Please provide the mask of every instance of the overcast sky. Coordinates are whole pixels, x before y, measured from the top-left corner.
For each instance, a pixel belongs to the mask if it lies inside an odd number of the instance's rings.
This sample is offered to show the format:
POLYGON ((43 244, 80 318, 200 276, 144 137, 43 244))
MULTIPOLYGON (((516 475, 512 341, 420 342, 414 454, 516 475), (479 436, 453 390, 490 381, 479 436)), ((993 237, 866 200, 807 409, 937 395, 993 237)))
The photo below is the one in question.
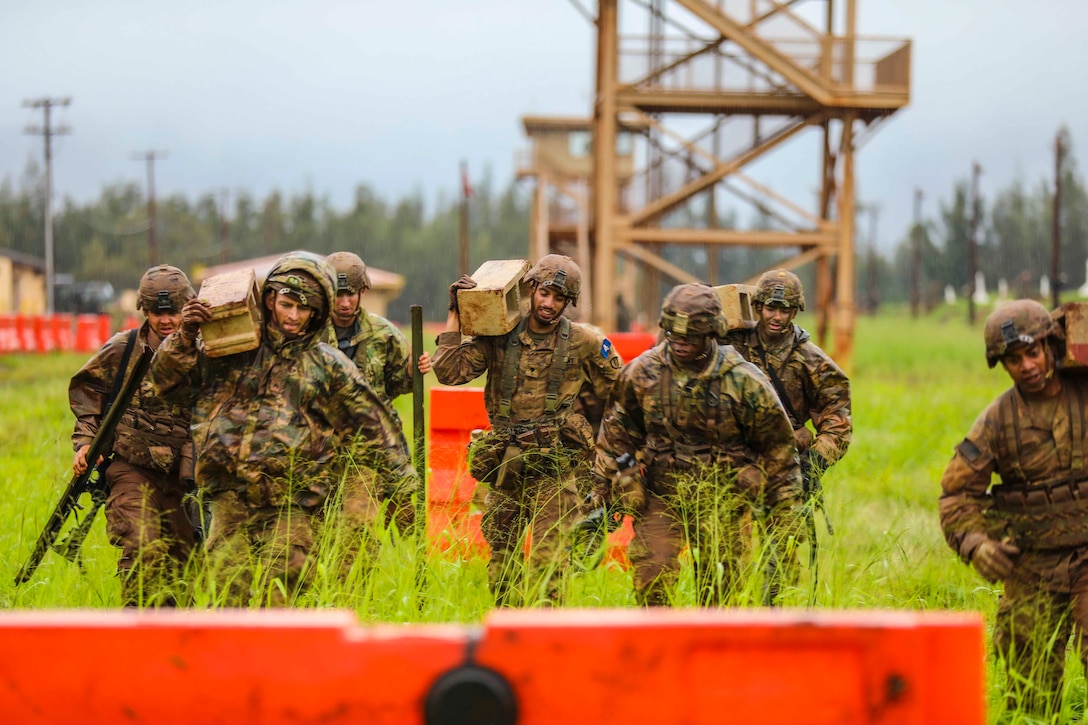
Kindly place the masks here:
MULTIPOLYGON (((230 188, 262 196, 276 187, 288 193, 310 188, 346 208, 358 183, 366 183, 390 200, 420 188, 430 204, 440 192, 455 193, 459 160, 466 159, 474 176, 490 165, 500 186, 512 178, 514 153, 526 145, 518 119, 525 114, 589 115, 592 89, 593 33, 587 21, 566 0, 305 0, 94 0, 0 0, 0 177, 17 177, 31 155, 41 156, 41 139, 22 132, 42 116, 20 106, 25 98, 72 95, 72 106, 56 114, 74 133, 58 140, 55 157, 55 194, 85 201, 95 198, 105 183, 144 180, 144 166, 130 157, 149 148, 169 153, 155 168, 158 194, 196 194, 230 188)), ((1061 123, 1069 126, 1078 150, 1088 142, 1088 100, 1083 81, 1088 64, 1088 2, 1074 0, 859 0, 859 33, 913 38, 913 100, 872 138, 857 156, 859 198, 881 204, 880 236, 885 247, 899 240, 910 220, 913 188, 927 191, 926 214, 936 214, 935 198, 949 195, 954 180, 967 178, 973 159, 984 165, 983 193, 1006 185, 1018 174, 1032 185, 1051 172, 1053 135, 1061 123)), ((817 185, 817 173, 804 169, 807 189, 817 185)))

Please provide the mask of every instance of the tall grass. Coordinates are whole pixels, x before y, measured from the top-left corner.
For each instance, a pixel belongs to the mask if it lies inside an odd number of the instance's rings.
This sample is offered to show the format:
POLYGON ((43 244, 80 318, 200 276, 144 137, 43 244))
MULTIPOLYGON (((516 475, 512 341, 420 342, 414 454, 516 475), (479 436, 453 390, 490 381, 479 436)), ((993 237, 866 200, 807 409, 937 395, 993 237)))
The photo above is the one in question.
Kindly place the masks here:
MULTIPOLYGON (((980 610, 991 622, 999 591, 962 564, 945 544, 939 528, 936 505, 941 474, 954 449, 985 405, 1010 384, 1004 372, 985 367, 980 324, 971 329, 960 319, 913 318, 895 312, 858 320, 852 384, 855 437, 848 453, 824 478, 828 511, 836 531, 831 537, 818 514, 819 578, 815 594, 818 607, 980 610)), ((16 589, 11 583, 70 472, 72 419, 66 401, 67 380, 85 360, 80 354, 0 357, 0 480, 6 493, 0 502, 0 608, 114 607, 119 605, 119 587, 114 572, 118 552, 106 542, 103 522, 97 522, 84 550, 85 572, 50 553, 32 581, 16 589)), ((485 561, 426 554, 392 530, 381 529, 374 561, 340 575, 332 545, 317 563, 312 586, 297 603, 301 606, 352 608, 363 621, 478 621, 492 605, 485 561)), ((629 572, 604 567, 570 577, 565 600, 569 606, 633 606, 629 572)), ((1086 683, 1072 655, 1067 670, 1067 703, 1057 722, 1072 720, 1081 712, 1086 683)), ((991 721, 1033 722, 1028 716, 1005 708, 1002 671, 991 661, 991 721)), ((197 569, 191 569, 193 606, 214 605, 216 600, 197 569)), ((672 596, 678 606, 694 605, 697 595, 689 568, 672 596)), ((807 605, 813 579, 804 572, 794 604, 807 605)), ((408 397, 397 404, 406 425, 412 419, 408 397)))

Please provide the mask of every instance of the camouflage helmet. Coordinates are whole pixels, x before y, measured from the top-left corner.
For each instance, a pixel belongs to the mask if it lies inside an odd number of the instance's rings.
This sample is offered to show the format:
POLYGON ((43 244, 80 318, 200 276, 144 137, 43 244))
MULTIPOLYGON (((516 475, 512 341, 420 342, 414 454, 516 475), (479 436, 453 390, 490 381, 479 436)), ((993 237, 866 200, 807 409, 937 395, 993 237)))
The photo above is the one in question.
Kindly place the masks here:
POLYGON ((1011 347, 1022 344, 1028 346, 1058 333, 1057 324, 1042 304, 1032 299, 1019 299, 999 307, 988 316, 984 325, 984 334, 987 364, 992 369, 1011 347))
POLYGON ((275 262, 264 283, 262 290, 262 298, 269 293, 285 294, 316 311, 316 324, 309 327, 316 330, 327 322, 329 314, 329 301, 335 299, 335 272, 322 256, 304 251, 295 251, 284 254, 275 262))
POLYGON ((581 283, 581 271, 579 266, 568 256, 556 254, 548 254, 540 259, 527 273, 525 277, 525 282, 533 282, 542 287, 553 287, 567 298, 573 306, 577 306, 581 283))
POLYGON ((337 293, 346 292, 353 294, 368 290, 371 286, 371 282, 366 265, 360 257, 350 252, 336 252, 326 257, 326 261, 332 266, 335 274, 336 288, 337 293))
POLYGON ((148 313, 160 313, 166 311, 180 311, 185 302, 195 296, 195 292, 184 272, 173 266, 163 264, 150 268, 141 276, 136 307, 148 313))
POLYGON ((713 288, 704 284, 682 284, 673 288, 666 297, 662 307, 659 325, 663 330, 683 336, 700 335, 714 335, 722 338, 727 331, 720 298, 713 288))
POLYGON ((756 285, 756 290, 752 300, 756 304, 795 308, 801 311, 805 311, 805 303, 802 284, 797 275, 784 269, 776 269, 764 273, 759 279, 756 285))

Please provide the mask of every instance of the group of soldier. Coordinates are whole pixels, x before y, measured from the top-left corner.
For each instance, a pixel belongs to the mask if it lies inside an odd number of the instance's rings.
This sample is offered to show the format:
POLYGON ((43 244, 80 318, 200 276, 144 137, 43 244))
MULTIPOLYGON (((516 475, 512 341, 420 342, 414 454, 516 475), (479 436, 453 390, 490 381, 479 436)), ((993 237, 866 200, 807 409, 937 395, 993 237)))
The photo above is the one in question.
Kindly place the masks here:
POLYGON ((182 270, 166 265, 152 268, 141 278, 138 305, 147 318, 136 334, 118 333, 71 379, 70 402, 76 417, 74 470, 85 471, 87 445, 102 420, 104 401, 119 375, 126 345, 155 347, 154 361, 118 425, 112 459, 104 472, 111 491, 106 506, 108 537, 122 551, 118 566, 125 604, 174 604, 180 575, 194 546, 194 528, 205 529, 203 547, 219 601, 228 605, 288 605, 312 580, 318 543, 335 534, 344 546, 343 569, 347 574, 358 557, 363 568, 374 547, 372 525, 380 516, 408 528, 414 521, 412 498, 420 486, 401 426, 388 396, 400 394, 411 379, 406 340, 391 324, 366 312, 359 301, 370 285, 365 265, 355 254, 335 254, 330 260, 304 251, 281 256, 265 279, 261 293, 263 321, 258 348, 217 358, 206 355, 199 329, 213 317, 210 306, 198 298, 182 270), (198 482, 202 505, 186 507, 182 499, 198 482))
MULTIPOLYGON (((723 604, 741 579, 733 577, 754 539, 772 544, 772 591, 791 578, 790 548, 805 537, 796 524, 805 503, 801 459, 829 466, 845 452, 851 434, 849 384, 842 372, 791 320, 805 302, 797 276, 781 270, 763 276, 755 298, 760 321, 741 335, 727 331, 718 295, 705 284, 674 288, 661 310, 662 343, 626 367, 606 336, 569 315, 579 298, 582 271, 569 257, 552 254, 540 259, 525 276, 529 310, 506 336, 463 336, 456 296, 476 283, 466 275, 452 285, 446 330, 439 335, 434 356, 419 354, 418 375, 434 371, 441 384, 460 385, 486 374, 485 401, 491 428, 474 437, 468 453, 470 471, 481 484, 482 532, 490 548, 489 583, 498 605, 560 603, 578 523, 593 509, 605 509, 609 523, 628 513, 636 522, 631 554, 637 600, 646 605, 667 605, 685 547, 699 552, 700 602, 723 604), (709 514, 688 515, 692 485, 725 495, 724 546, 710 546, 709 514)), ((369 567, 376 550, 375 523, 394 523, 403 531, 416 525, 413 498, 423 494, 392 399, 412 388, 413 369, 407 341, 395 326, 361 306, 371 281, 362 259, 346 251, 323 258, 303 251, 281 256, 263 282, 261 343, 251 351, 213 357, 206 354, 200 330, 214 314, 180 269, 165 265, 152 268, 141 278, 138 305, 147 318, 138 331, 118 333, 71 379, 70 402, 76 417, 74 471, 87 470, 87 447, 100 425, 111 389, 126 375, 132 348, 155 350, 149 371, 126 406, 104 474, 109 485, 106 533, 121 552, 118 569, 125 604, 168 605, 177 601, 178 582, 199 538, 218 601, 230 605, 288 605, 310 584, 319 549, 334 538, 341 547, 340 573, 369 567)))
MULTIPOLYGON (((593 508, 632 516, 635 534, 629 550, 636 600, 644 606, 669 605, 685 549, 692 559, 697 599, 703 605, 729 604, 752 571, 764 573, 763 601, 771 605, 796 578, 796 545, 813 537, 811 519, 820 474, 845 454, 852 432, 849 380, 793 320, 806 303, 798 277, 781 269, 762 275, 754 295, 755 323, 727 330, 719 296, 709 285, 680 284, 663 300, 660 343, 625 365, 606 336, 569 315, 579 301, 582 271, 569 257, 550 254, 527 272, 528 310, 505 336, 462 335, 457 293, 476 284, 466 275, 450 286, 449 314, 434 355, 419 354, 418 375, 433 371, 440 383, 457 386, 486 375, 484 398, 491 429, 472 436, 468 466, 484 494, 481 530, 490 548, 489 584, 498 605, 561 604, 576 525, 593 508)), ((225 604, 287 605, 309 584, 320 539, 329 529, 348 539, 343 571, 374 554, 373 525, 379 518, 407 529, 414 525, 413 497, 423 494, 392 399, 411 390, 413 371, 406 341, 395 326, 360 305, 370 284, 365 265, 356 255, 295 252, 280 257, 263 284, 261 343, 253 351, 212 358, 204 352, 199 328, 213 315, 179 269, 154 267, 141 279, 139 305, 147 318, 136 334, 118 333, 71 380, 76 472, 95 464, 84 457, 130 345, 157 349, 148 374, 124 412, 108 469, 107 532, 121 553, 118 565, 124 603, 171 604, 173 582, 194 548, 194 521, 183 501, 196 482, 208 506, 203 552, 225 604)), ((1060 688, 1067 636, 1088 626, 1088 475, 1083 471, 1088 437, 1088 379, 1068 374, 1057 364, 1065 350, 1061 331, 1041 304, 1024 299, 996 309, 983 330, 989 367, 1002 363, 1014 385, 985 410, 953 456, 941 482, 940 518, 949 545, 987 580, 1004 582, 995 625, 995 646, 1007 662, 1042 662, 1014 680, 1040 708, 1052 707, 1060 688)))

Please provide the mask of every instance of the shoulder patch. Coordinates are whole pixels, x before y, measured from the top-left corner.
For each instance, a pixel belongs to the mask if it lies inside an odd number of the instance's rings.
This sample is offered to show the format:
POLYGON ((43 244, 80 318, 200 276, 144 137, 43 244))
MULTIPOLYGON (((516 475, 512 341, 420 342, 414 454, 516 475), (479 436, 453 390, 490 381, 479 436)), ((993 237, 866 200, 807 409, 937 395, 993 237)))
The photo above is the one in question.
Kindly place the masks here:
POLYGON ((613 350, 613 345, 608 338, 604 338, 602 344, 600 352, 602 357, 607 359, 611 354, 613 350))
POLYGON ((982 453, 975 443, 969 439, 965 438, 956 448, 957 452, 966 460, 970 463, 974 463, 982 453))

